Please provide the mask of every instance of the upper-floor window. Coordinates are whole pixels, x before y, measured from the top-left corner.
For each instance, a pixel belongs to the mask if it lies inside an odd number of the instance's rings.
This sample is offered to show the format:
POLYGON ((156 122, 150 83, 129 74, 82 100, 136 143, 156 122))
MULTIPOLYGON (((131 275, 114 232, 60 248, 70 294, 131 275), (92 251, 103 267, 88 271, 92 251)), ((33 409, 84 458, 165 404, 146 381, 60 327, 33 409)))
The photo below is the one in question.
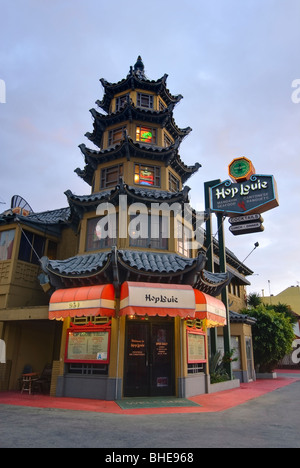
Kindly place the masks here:
POLYGON ((137 93, 137 106, 140 107, 151 109, 153 109, 154 103, 153 99, 153 95, 151 95, 143 93, 137 93))
POLYGON ((49 240, 48 242, 47 253, 47 257, 51 260, 53 260, 57 258, 57 250, 58 246, 56 242, 49 240))
POLYGON ((164 147, 168 147, 172 145, 173 142, 172 141, 170 137, 164 132, 164 147))
POLYGON ((15 229, 12 229, 0 232, 0 260, 10 260, 12 256, 12 253, 15 235, 15 229))
POLYGON ((129 243, 130 247, 145 248, 149 248, 162 250, 166 250, 168 247, 169 230, 168 217, 157 215, 150 215, 142 213, 136 216, 131 214, 130 221, 128 229, 129 235, 129 243))
POLYGON ((238 297, 241 297, 240 288, 238 284, 233 280, 229 285, 228 289, 230 293, 238 297))
POLYGON ((160 185, 160 167, 158 166, 148 166, 141 164, 135 164, 134 180, 135 184, 153 186, 159 187, 160 185))
POLYGON ((152 144, 156 144, 156 129, 151 127, 137 126, 136 129, 136 141, 139 141, 145 143, 152 144))
POLYGON ((177 250, 178 252, 186 257, 191 257, 191 251, 192 233, 191 229, 185 226, 182 222, 178 221, 177 224, 177 250))
POLYGON ((165 105, 161 100, 160 98, 159 101, 159 111, 163 111, 166 107, 165 105))
POLYGON ((126 128, 126 126, 121 126, 123 127, 116 128, 109 131, 108 136, 108 146, 114 145, 118 143, 122 140, 124 139, 126 128))
POLYGON ((113 215, 109 215, 90 219, 87 222, 86 247, 86 251, 98 250, 116 245, 117 237, 117 232, 118 224, 116 215, 112 214, 113 215))
POLYGON ((123 175, 123 166, 124 165, 121 164, 110 167, 109 167, 102 169, 101 174, 101 188, 105 188, 112 187, 116 186, 119 182, 120 177, 123 175))
POLYGON ((26 230, 22 230, 18 259, 27 262, 35 264, 39 264, 39 259, 44 255, 45 243, 45 238, 41 236, 26 230))
POLYGON ((178 192, 179 190, 179 184, 180 184, 178 179, 170 172, 169 173, 169 190, 172 192, 178 192))
POLYGON ((124 105, 127 101, 129 97, 129 93, 128 93, 126 94, 125 94, 116 98, 116 111, 119 111, 124 105))

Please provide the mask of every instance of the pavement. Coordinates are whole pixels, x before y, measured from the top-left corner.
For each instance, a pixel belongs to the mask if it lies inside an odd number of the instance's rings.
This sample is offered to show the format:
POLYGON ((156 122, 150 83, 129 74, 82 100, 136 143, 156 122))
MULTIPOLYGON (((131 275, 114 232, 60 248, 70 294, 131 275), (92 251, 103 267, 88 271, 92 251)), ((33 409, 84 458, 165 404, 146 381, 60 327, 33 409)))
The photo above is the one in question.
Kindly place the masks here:
MULTIPOLYGON (((296 372, 278 370, 278 378, 273 380, 260 380, 242 385, 238 388, 213 394, 198 395, 189 399, 193 402, 197 402, 200 406, 167 408, 121 409, 115 401, 89 400, 74 398, 55 398, 43 395, 30 395, 17 392, 0 392, 0 448, 98 448, 96 461, 105 463, 118 462, 131 463, 131 465, 153 462, 172 462, 181 461, 203 463, 203 448, 300 448, 299 428, 300 414, 299 398, 300 390, 300 369, 296 372)), ((20 452, 14 451, 14 456, 20 452)), ((214 457, 218 454, 214 451, 214 457)))
POLYGON ((200 406, 147 408, 123 409, 114 401, 61 397, 52 397, 47 395, 22 393, 14 391, 0 392, 0 405, 8 405, 38 408, 59 409, 77 411, 84 411, 96 413, 104 413, 126 415, 174 414, 187 413, 210 413, 221 412, 240 405, 269 393, 287 386, 300 379, 300 369, 294 370, 281 370, 276 370, 278 378, 274 379, 261 379, 247 383, 241 383, 241 387, 216 393, 198 395, 187 399, 192 402, 196 403, 200 406))

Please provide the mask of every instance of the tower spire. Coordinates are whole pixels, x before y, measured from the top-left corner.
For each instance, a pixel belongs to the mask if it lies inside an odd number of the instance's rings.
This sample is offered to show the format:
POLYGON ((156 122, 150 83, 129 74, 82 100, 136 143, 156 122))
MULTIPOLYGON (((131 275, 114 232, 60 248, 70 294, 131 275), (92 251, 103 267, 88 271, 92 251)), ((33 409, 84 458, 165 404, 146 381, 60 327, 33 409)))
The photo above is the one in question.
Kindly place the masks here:
POLYGON ((139 55, 136 62, 134 66, 134 72, 139 79, 146 79, 146 77, 144 71, 144 65, 141 56, 139 55))

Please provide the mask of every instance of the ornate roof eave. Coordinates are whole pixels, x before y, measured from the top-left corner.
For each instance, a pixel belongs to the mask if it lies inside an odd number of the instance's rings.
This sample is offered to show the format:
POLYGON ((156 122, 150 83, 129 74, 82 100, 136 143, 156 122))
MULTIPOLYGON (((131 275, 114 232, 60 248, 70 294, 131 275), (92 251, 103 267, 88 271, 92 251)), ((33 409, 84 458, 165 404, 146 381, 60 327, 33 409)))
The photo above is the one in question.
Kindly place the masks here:
POLYGON ((155 81, 156 80, 141 79, 137 77, 132 67, 131 66, 129 73, 126 78, 116 83, 110 83, 103 78, 99 79, 104 89, 104 95, 101 101, 97 101, 98 106, 108 113, 109 111, 111 101, 116 94, 131 90, 139 89, 153 92, 156 94, 161 96, 167 106, 170 104, 176 104, 184 97, 181 95, 172 95, 166 86, 166 82, 168 75, 166 74, 161 78, 155 81))
POLYGON ((43 233, 55 235, 60 235, 62 228, 68 226, 72 227, 73 221, 71 211, 69 207, 59 209, 36 213, 31 213, 26 216, 20 214, 16 214, 9 210, 5 213, 0 216, 0 224, 7 224, 16 223, 21 224, 25 226, 33 228, 43 233))
POLYGON ((127 202, 136 202, 140 201, 147 204, 168 202, 168 204, 179 203, 189 203, 188 195, 190 188, 186 186, 184 189, 178 192, 174 192, 155 190, 144 187, 134 187, 126 185, 122 181, 112 189, 106 190, 88 195, 81 196, 73 194, 69 189, 64 193, 67 197, 70 208, 73 213, 80 217, 86 212, 95 211, 100 203, 111 203, 117 207, 119 203, 119 195, 127 195, 127 202))
POLYGON ((122 107, 118 111, 111 113, 103 115, 93 108, 90 111, 94 119, 98 122, 100 126, 105 126, 105 128, 111 125, 128 120, 130 121, 137 120, 151 122, 158 124, 162 124, 166 121, 172 118, 172 114, 175 104, 171 104, 167 107, 162 110, 157 110, 144 108, 135 106, 132 101, 124 103, 122 107))
POLYGON ((44 274, 40 275, 39 279, 41 284, 49 283, 53 293, 53 289, 76 287, 105 283, 109 283, 112 279, 111 262, 112 251, 97 254, 81 256, 80 255, 64 260, 51 260, 47 257, 42 257, 40 261, 44 274))
POLYGON ((99 164, 102 163, 112 161, 126 157, 129 160, 131 156, 150 160, 148 159, 163 161, 165 165, 173 168, 181 178, 184 184, 201 166, 200 162, 190 166, 185 165, 178 154, 178 148, 180 144, 180 139, 176 140, 175 143, 168 147, 158 147, 142 144, 135 142, 129 137, 125 137, 121 142, 121 143, 107 149, 98 151, 87 148, 84 144, 78 145, 85 158, 86 167, 82 170, 78 168, 74 170, 81 178, 90 185, 92 185, 93 174, 99 164))
POLYGON ((219 295, 221 290, 230 282, 231 278, 230 274, 207 273, 204 269, 206 257, 201 255, 194 259, 182 257, 176 254, 142 251, 118 250, 114 246, 111 251, 99 253, 79 255, 66 260, 50 260, 46 257, 41 258, 41 266, 44 273, 40 278, 42 283, 48 282, 52 288, 71 287, 109 282, 113 283, 118 292, 121 283, 128 280, 134 281, 163 283, 188 284, 197 289, 213 296, 219 295))
POLYGON ((182 129, 177 126, 173 117, 171 107, 162 111, 156 111, 139 108, 127 103, 121 110, 115 113, 107 115, 108 116, 101 114, 94 109, 89 110, 94 118, 93 127, 93 133, 87 132, 85 135, 89 140, 99 148, 101 149, 103 133, 110 126, 118 123, 120 124, 127 121, 137 120, 149 124, 154 124, 159 125, 165 128, 175 140, 179 138, 182 140, 184 138, 192 131, 191 127, 187 127, 182 129))

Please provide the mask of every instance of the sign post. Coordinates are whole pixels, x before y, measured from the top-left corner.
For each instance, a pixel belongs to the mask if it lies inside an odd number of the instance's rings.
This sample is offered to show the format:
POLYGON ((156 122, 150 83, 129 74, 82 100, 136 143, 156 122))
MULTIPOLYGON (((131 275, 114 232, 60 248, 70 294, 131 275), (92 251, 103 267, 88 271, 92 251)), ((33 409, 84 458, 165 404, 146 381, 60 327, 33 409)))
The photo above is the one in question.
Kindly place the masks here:
MULTIPOLYGON (((259 175, 255 173, 255 169, 251 161, 244 157, 233 159, 228 167, 228 171, 231 178, 223 182, 219 180, 212 181, 204 183, 205 191, 205 209, 209 214, 209 218, 206 222, 206 245, 209 268, 213 271, 213 242, 211 218, 211 213, 215 213, 217 217, 220 267, 220 272, 226 272, 226 251, 224 233, 224 217, 230 217, 229 221, 231 225, 229 229, 233 235, 238 235, 256 232, 260 232, 264 230, 262 224, 263 220, 260 214, 279 205, 276 182, 273 176, 269 175, 259 175)), ((225 304, 227 324, 224 328, 224 350, 225 354, 231 355, 231 342, 230 323, 228 299, 228 286, 222 289, 222 302, 225 304)), ((226 369, 231 380, 233 379, 232 365, 229 359, 226 369)), ((216 335, 212 334, 212 345, 211 349, 212 355, 216 347, 216 335)))
MULTIPOLYGON (((221 182, 221 179, 212 180, 204 183, 205 208, 206 213, 210 213, 206 221, 206 233, 205 242, 207 261, 207 268, 209 272, 214 272, 213 247, 213 237, 212 226, 211 207, 210 188, 220 183, 221 182)), ((217 328, 210 328, 210 349, 212 355, 216 354, 217 350, 217 328)))

